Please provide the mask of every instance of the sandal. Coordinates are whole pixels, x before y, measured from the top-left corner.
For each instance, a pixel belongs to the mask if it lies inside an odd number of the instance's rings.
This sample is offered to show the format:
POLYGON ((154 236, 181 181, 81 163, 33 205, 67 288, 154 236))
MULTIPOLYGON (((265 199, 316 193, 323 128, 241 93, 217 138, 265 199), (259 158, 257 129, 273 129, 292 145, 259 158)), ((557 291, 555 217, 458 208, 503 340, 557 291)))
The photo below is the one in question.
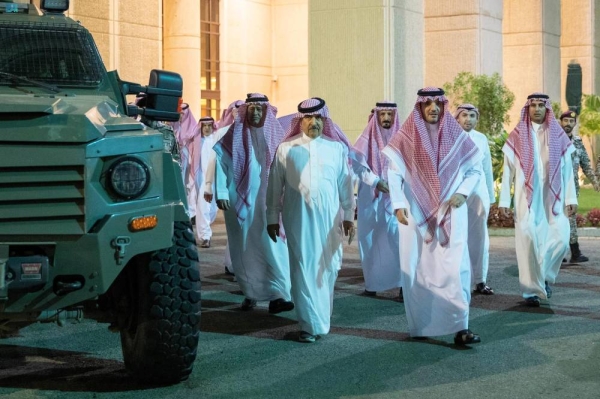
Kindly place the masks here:
POLYGON ((467 329, 457 332, 454 338, 454 342, 456 345, 463 346, 470 344, 480 343, 481 341, 480 336, 474 333, 470 330, 468 329, 467 329))

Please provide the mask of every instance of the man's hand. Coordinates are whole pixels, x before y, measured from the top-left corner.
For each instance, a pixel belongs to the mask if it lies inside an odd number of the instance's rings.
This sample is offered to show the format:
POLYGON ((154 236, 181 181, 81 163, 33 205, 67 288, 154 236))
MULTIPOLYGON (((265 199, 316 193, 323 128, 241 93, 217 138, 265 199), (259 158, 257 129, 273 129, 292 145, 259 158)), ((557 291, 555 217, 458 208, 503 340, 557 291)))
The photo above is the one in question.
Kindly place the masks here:
POLYGON ((348 241, 348 245, 350 245, 351 244, 355 234, 355 229, 354 222, 352 221, 343 221, 343 227, 345 236, 349 237, 348 241))
POLYGON ((457 208, 461 206, 465 203, 467 198, 462 194, 455 193, 451 198, 450 197, 449 203, 452 207, 457 208))
POLYGON ((383 193, 389 193, 389 188, 388 184, 385 180, 381 179, 380 179, 377 184, 376 187, 377 190, 383 193))
POLYGON ((500 207, 498 208, 501 214, 504 218, 508 218, 509 216, 509 212, 508 208, 504 207, 500 207))
POLYGON ((213 196, 213 194, 211 194, 204 192, 204 200, 209 203, 212 202, 213 196))
POLYGON ((404 225, 408 225, 407 213, 407 209, 405 208, 395 209, 395 215, 399 223, 403 224, 404 225))
POLYGON ((277 238, 279 235, 279 224, 268 224, 266 228, 269 236, 272 240, 273 242, 277 242, 277 238))
POLYGON ((217 200, 216 203, 217 203, 217 207, 222 210, 229 210, 230 206, 229 200, 217 200))
POLYGON ((577 213, 578 205, 567 205, 565 208, 565 212, 568 217, 569 217, 576 214, 577 213))

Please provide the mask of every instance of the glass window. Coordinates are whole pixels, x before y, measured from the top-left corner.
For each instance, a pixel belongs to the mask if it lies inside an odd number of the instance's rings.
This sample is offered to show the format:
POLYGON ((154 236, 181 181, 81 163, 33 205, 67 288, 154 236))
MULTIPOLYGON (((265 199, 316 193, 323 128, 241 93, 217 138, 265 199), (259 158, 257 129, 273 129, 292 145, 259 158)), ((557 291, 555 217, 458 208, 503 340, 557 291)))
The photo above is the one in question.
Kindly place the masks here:
POLYGON ((219 0, 201 0, 201 87, 201 109, 202 113, 201 117, 206 116, 211 116, 217 120, 220 116, 220 85, 219 46, 219 0))

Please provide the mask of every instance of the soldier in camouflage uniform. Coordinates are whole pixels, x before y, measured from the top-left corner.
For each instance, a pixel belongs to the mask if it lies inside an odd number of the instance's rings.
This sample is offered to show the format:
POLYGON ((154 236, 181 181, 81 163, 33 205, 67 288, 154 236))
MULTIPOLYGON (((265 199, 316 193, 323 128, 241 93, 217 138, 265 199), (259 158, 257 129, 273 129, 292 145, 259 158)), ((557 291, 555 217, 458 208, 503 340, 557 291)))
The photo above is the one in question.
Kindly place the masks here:
MULTIPOLYGON (((572 155, 576 192, 579 197, 579 182, 578 173, 580 167, 591 182, 596 190, 598 190, 599 184, 592 168, 590 160, 580 137, 572 134, 577 121, 575 112, 571 111, 566 111, 560 115, 561 126, 571 140, 575 150, 572 155)), ((577 230, 576 213, 569 217, 570 225, 570 237, 571 263, 579 263, 588 261, 588 258, 582 254, 579 248, 577 230)))

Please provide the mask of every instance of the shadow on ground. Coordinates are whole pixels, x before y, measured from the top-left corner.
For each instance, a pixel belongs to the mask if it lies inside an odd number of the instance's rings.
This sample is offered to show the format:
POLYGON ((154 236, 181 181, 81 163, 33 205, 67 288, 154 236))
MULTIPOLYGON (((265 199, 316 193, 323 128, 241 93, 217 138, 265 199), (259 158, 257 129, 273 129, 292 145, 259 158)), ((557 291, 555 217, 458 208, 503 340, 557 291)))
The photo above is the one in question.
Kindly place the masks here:
POLYGON ((156 386, 143 385, 136 382, 129 376, 125 370, 123 362, 114 360, 89 357, 88 353, 12 345, 0 345, 0 387, 73 392, 118 392, 156 388, 156 386))

